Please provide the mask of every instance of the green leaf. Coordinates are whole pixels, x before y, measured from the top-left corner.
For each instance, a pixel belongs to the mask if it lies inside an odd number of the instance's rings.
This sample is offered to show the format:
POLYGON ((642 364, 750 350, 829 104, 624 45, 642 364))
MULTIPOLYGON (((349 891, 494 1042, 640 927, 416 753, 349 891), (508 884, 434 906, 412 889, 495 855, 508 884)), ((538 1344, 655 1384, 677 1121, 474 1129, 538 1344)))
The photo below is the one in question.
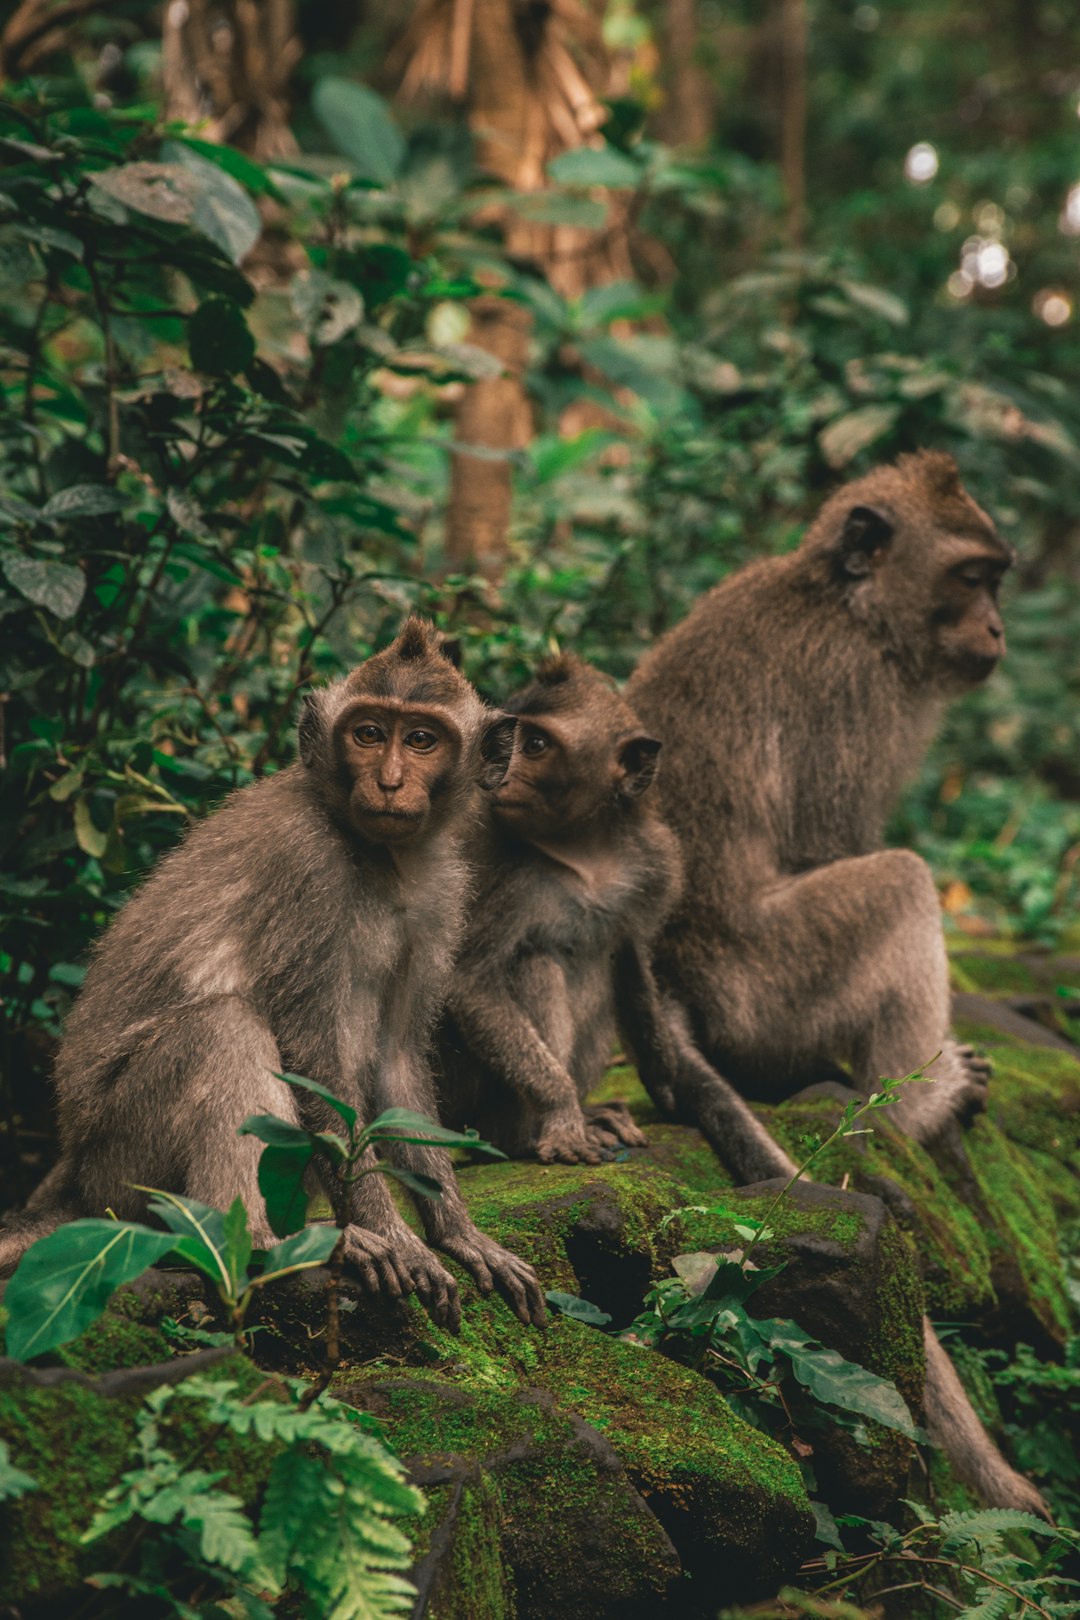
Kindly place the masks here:
POLYGON ((225 1257, 227 1244, 225 1214, 193 1199, 159 1189, 137 1185, 137 1189, 151 1195, 148 1200, 148 1209, 183 1240, 176 1250, 210 1276, 226 1284, 231 1280, 225 1257))
POLYGON ((82 767, 65 772, 49 789, 49 797, 56 802, 65 802, 77 791, 81 788, 84 778, 84 771, 82 767))
POLYGON ((308 1194, 305 1180, 315 1149, 310 1140, 302 1145, 272 1145, 265 1147, 258 1165, 258 1185, 264 1200, 268 1222, 275 1235, 284 1239, 303 1227, 307 1216, 308 1194))
POLYGON ((544 1292, 546 1301, 559 1312, 587 1324, 602 1327, 612 1320, 610 1313, 604 1312, 592 1303, 571 1294, 555 1290, 549 1290, 544 1292))
POLYGON ((342 1118, 350 1130, 356 1126, 358 1116, 356 1109, 349 1105, 320 1083, 303 1076, 290 1073, 277 1073, 276 1078, 307 1091, 319 1097, 342 1118))
POLYGON ((566 225, 588 230, 601 230, 607 222, 608 210, 605 202, 590 197, 546 191, 527 193, 507 193, 502 199, 506 206, 521 217, 533 223, 555 225, 566 225))
POLYGON ((406 152, 406 142, 385 101, 368 87, 345 78, 329 76, 318 80, 312 95, 312 107, 319 121, 338 150, 350 159, 357 173, 388 187, 400 171, 406 152))
POLYGON ((181 165, 139 161, 90 173, 87 177, 92 185, 128 208, 156 219, 179 224, 190 223, 195 210, 197 189, 193 176, 181 165))
POLYGON ((392 1140, 420 1144, 464 1147, 500 1158, 506 1157, 500 1150, 481 1140, 475 1131, 459 1132, 447 1129, 423 1114, 409 1110, 396 1108, 387 1110, 378 1115, 364 1131, 365 1141, 392 1140))
POLYGON ((595 186, 615 189, 636 188, 642 176, 642 167, 625 154, 610 146, 595 149, 583 146, 564 151, 547 165, 547 173, 559 185, 587 187, 595 186))
POLYGON ((223 1221, 224 1243, 224 1259, 233 1283, 234 1292, 239 1292, 241 1283, 245 1280, 253 1249, 253 1244, 243 1199, 237 1196, 227 1212, 223 1221))
POLYGON ((267 1252, 259 1281, 264 1282, 285 1271, 325 1264, 330 1258, 341 1234, 337 1227, 320 1223, 305 1227, 267 1252))
POLYGON ((121 510, 126 503, 125 496, 112 485, 77 484, 57 492, 48 501, 42 511, 42 516, 49 520, 60 520, 96 517, 115 513, 121 510))
POLYGON ((940 1528, 943 1534, 942 1551, 953 1554, 964 1546, 1013 1529, 1044 1535, 1057 1535, 1057 1529, 1039 1517, 1025 1511, 1003 1508, 989 1508, 969 1511, 949 1511, 940 1519, 940 1528))
POLYGON ((35 524, 39 518, 38 510, 25 501, 9 493, 1 493, 0 498, 0 521, 22 524, 35 524))
POLYGON ((61 619, 72 618, 81 603, 85 590, 85 577, 79 568, 49 559, 10 552, 3 558, 3 571, 8 581, 24 597, 36 605, 43 607, 61 619))
POLYGON ((851 301, 895 326, 905 326, 909 320, 908 308, 899 297, 885 289, 867 283, 844 281, 840 285, 851 301))
POLYGON ((861 452, 891 430, 899 416, 899 406, 887 404, 872 404, 847 413, 830 423, 818 436, 823 455, 830 466, 836 468, 844 467, 861 452))
POLYGON ((173 137, 169 145, 188 149, 231 176, 254 195, 265 195, 284 205, 285 198, 266 169, 234 147, 203 140, 189 134, 181 134, 173 137))
POLYGON ((9 1315, 6 1331, 6 1354, 21 1362, 73 1340, 100 1317, 115 1290, 145 1272, 173 1248, 173 1236, 137 1224, 101 1219, 85 1219, 65 1224, 27 1249, 7 1287, 4 1302, 9 1315))
POLYGON ((262 232, 262 219, 258 209, 242 186, 222 167, 183 145, 170 141, 163 145, 163 155, 190 174, 195 186, 195 199, 190 221, 192 226, 218 245, 234 263, 240 263, 258 242, 262 232))
POLYGON ((255 344, 241 309, 229 299, 214 295, 201 303, 188 322, 188 342, 192 365, 197 370, 213 376, 229 376, 244 371, 255 357, 255 344))
POLYGON ((40 1487, 34 1477, 11 1464, 9 1444, 0 1438, 0 1502, 12 1501, 40 1487))
POLYGON ((74 813, 74 827, 76 842, 81 850, 98 860, 104 855, 108 840, 108 834, 100 830, 93 821, 88 799, 82 798, 76 802, 74 813))
POLYGON ((795 1377, 817 1400, 867 1417, 914 1440, 920 1439, 920 1432, 895 1384, 844 1358, 837 1351, 820 1347, 793 1323, 772 1319, 757 1324, 773 1346, 788 1356, 795 1377))

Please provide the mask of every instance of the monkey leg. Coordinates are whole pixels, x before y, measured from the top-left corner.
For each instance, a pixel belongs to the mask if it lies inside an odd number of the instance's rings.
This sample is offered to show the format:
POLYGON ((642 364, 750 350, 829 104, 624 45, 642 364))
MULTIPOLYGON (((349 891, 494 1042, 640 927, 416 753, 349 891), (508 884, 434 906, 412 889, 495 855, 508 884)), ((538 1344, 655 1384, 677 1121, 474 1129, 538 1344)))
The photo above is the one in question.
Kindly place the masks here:
POLYGON ((954 1121, 985 1104, 986 1072, 950 1037, 948 971, 937 895, 928 867, 913 853, 897 850, 837 861, 799 876, 779 880, 765 891, 755 911, 744 919, 739 946, 722 948, 712 959, 708 977, 702 972, 703 943, 695 941, 689 999, 709 1042, 737 1074, 776 1096, 797 1086, 799 1076, 833 1059, 849 1061, 857 1090, 868 1096, 882 1077, 901 1076, 921 1066, 936 1084, 908 1086, 890 1111, 894 1123, 922 1142, 932 1141, 954 1121))
MULTIPOLYGON (((354 1222, 346 1230, 345 1262, 358 1273, 367 1286, 368 1251, 366 1242, 374 1233, 392 1254, 398 1273, 406 1279, 402 1294, 414 1291, 433 1322, 455 1333, 459 1330, 461 1311, 457 1282, 426 1245, 409 1227, 396 1208, 383 1177, 376 1173, 359 1178, 349 1190, 349 1206, 354 1222)), ((364 1165, 376 1163, 374 1154, 368 1153, 364 1165)))

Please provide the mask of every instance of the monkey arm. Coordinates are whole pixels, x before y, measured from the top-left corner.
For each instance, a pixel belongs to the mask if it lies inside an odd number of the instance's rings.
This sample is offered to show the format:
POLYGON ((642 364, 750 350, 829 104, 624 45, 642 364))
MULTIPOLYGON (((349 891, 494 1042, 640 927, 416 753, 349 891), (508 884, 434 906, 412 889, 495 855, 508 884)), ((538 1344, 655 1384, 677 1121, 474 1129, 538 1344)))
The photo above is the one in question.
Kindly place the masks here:
POLYGON ((654 1101, 664 1112, 677 1112, 698 1126, 727 1168, 743 1183, 795 1174, 795 1167, 743 1100, 695 1047, 683 1009, 660 990, 647 959, 633 942, 627 942, 617 954, 615 966, 616 1008, 620 1031, 636 1062, 642 1080, 654 1101))
POLYGON ((490 977, 481 980, 480 974, 457 968, 447 1009, 471 1055, 491 1070, 519 1099, 522 1113, 530 1119, 530 1145, 542 1161, 599 1163, 603 1154, 588 1139, 585 1119, 573 1077, 544 1040, 531 1019, 507 987, 492 988, 490 977))
MULTIPOLYGON (((539 1282, 531 1266, 480 1232, 472 1220, 458 1187, 453 1163, 445 1149, 423 1144, 390 1141, 386 1145, 389 1158, 404 1169, 438 1180, 442 1190, 439 1198, 419 1197, 415 1200, 429 1241, 464 1266, 472 1274, 483 1296, 498 1287, 521 1322, 541 1326, 546 1323, 545 1304, 539 1282)), ((430 1072, 423 1058, 403 1055, 383 1077, 384 1105, 406 1107, 437 1118, 437 1102, 430 1072)), ((390 1203, 385 1184, 380 1190, 390 1203)), ((371 1177, 359 1186, 381 1179, 371 1177)))

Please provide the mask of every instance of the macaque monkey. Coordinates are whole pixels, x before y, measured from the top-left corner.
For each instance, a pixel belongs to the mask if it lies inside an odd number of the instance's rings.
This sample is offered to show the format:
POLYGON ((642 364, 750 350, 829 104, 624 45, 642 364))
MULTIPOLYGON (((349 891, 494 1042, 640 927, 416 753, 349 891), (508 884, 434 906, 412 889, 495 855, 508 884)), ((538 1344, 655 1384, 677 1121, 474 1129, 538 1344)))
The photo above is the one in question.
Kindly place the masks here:
POLYGON ((990 1067, 950 1036, 948 972, 938 898, 929 868, 911 851, 881 849, 884 823, 904 780, 920 761, 949 699, 986 679, 1006 649, 996 593, 1014 554, 962 486, 951 457, 925 451, 873 472, 831 496, 796 552, 754 563, 706 594, 643 660, 626 689, 632 706, 666 743, 660 791, 665 818, 678 837, 687 873, 684 891, 656 948, 657 976, 686 1008, 700 1048, 745 1095, 777 1100, 843 1061, 864 1095, 884 1076, 903 1075, 927 1063, 936 1085, 909 1085, 891 1116, 924 1144, 984 1102, 990 1067))
POLYGON ((648 963, 653 940, 680 892, 680 862, 675 839, 663 823, 652 787, 660 748, 606 678, 571 655, 542 665, 532 682, 505 706, 518 718, 518 736, 506 775, 490 796, 476 852, 477 890, 439 1030, 439 1089, 443 1117, 470 1124, 513 1156, 534 1154, 543 1161, 595 1164, 622 1145, 643 1146, 645 1139, 622 1103, 588 1107, 582 1101, 609 1064, 616 1032, 632 1051, 644 1081, 663 1110, 678 1108, 699 1123, 723 1155, 730 1130, 739 1132, 742 1171, 748 1180, 780 1174, 787 1161, 754 1116, 692 1045, 680 1009, 660 995, 648 963))
MULTIPOLYGON (((742 1094, 776 1100, 846 1061, 859 1092, 928 1063, 937 1084, 905 1087, 889 1118, 927 1144, 985 1101, 989 1067, 949 1033, 949 981, 939 903, 929 867, 910 851, 881 849, 884 823, 906 776, 918 765, 948 700, 985 680, 1006 650, 997 590, 1015 555, 963 487, 951 457, 924 451, 877 470, 832 495, 795 553, 754 563, 709 592, 644 658, 625 692, 636 713, 665 741, 661 793, 664 817, 678 838, 687 876, 681 896, 660 936, 654 960, 659 981, 686 1008, 694 1039, 742 1094)), ((924 1320, 927 1425, 961 1476, 989 1502, 1049 1515, 1037 1489, 1010 1467, 985 1432, 928 1320, 924 1320)), ((752 1178, 757 1133, 735 1127, 713 1144, 739 1179, 752 1178)))
MULTIPOLYGON (((30 1242, 67 1219, 113 1210, 120 1218, 139 1218, 145 1199, 131 1183, 161 1187, 221 1208, 242 1196, 257 1247, 274 1243, 256 1181, 260 1143, 236 1130, 249 1114, 272 1113, 316 1130, 334 1127, 334 1118, 314 1095, 291 1088, 274 1074, 293 1071, 317 1080, 369 1119, 389 1106, 437 1112, 426 1051, 463 923, 469 874, 462 850, 482 793, 502 779, 515 722, 489 710, 439 649, 434 627, 414 616, 391 646, 303 702, 297 764, 238 792, 165 858, 104 935, 69 1020, 56 1070, 62 1155, 18 1226, 0 1239, 0 1272, 11 1269, 30 1242)), ((455 1328, 461 1313, 455 1280, 398 1214, 381 1176, 367 1176, 351 1188, 344 1263, 365 1288, 397 1299, 414 1290, 436 1321, 455 1328)), ((445 1151, 399 1144, 389 1150, 399 1165, 438 1178, 443 1197, 417 1201, 429 1241, 467 1267, 485 1294, 498 1285, 522 1321, 544 1319, 543 1299, 531 1268, 476 1230, 459 1192, 445 1151)))

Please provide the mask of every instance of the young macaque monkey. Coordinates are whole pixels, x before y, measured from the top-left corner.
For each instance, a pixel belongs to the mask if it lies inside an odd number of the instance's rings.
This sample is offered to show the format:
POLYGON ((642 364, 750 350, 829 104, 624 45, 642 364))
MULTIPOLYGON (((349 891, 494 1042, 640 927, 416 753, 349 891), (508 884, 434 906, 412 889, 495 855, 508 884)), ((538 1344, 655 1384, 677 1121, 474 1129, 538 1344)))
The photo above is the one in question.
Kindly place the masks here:
MULTIPOLYGON (((274 1077, 292 1071, 317 1080, 368 1118, 393 1105, 436 1115, 427 1049, 462 926, 469 876, 462 845, 478 814, 482 788, 493 788, 505 772, 515 722, 489 710, 440 650, 433 626, 412 617, 392 646, 304 701, 297 764, 236 793, 164 860, 104 935, 71 1015, 56 1069, 62 1156, 16 1227, 0 1237, 0 1274, 12 1268, 29 1243, 66 1220, 111 1209, 121 1218, 138 1218, 145 1202, 133 1183, 169 1189, 219 1208, 242 1196, 258 1247, 273 1243, 257 1181, 260 1143, 236 1130, 249 1114, 271 1113, 319 1131, 335 1124, 325 1104, 274 1077)), ((367 1176, 351 1188, 345 1264, 367 1290, 397 1298, 415 1290, 435 1321, 455 1327, 461 1314, 455 1280, 398 1214, 381 1176, 367 1176)), ((397 1163, 441 1182, 442 1199, 417 1199, 429 1241, 465 1265, 485 1294, 498 1285, 522 1321, 543 1321, 542 1295, 532 1269, 477 1230, 468 1215, 445 1151, 401 1144, 389 1150, 397 1163)))
POLYGON ((750 1179, 782 1173, 787 1161, 749 1110, 693 1047, 678 1009, 660 997, 649 966, 650 946, 680 890, 678 849, 651 792, 660 748, 604 676, 569 654, 548 662, 506 708, 518 717, 518 735, 507 774, 491 795, 477 853, 477 890, 438 1036, 440 1101, 444 1118, 472 1124, 510 1155, 534 1154, 543 1161, 595 1164, 621 1145, 642 1146, 646 1140, 621 1102, 586 1107, 583 1100, 609 1063, 616 1033, 622 1036, 655 1100, 667 1112, 677 1105, 700 1124, 723 1156, 730 1132, 738 1128, 742 1167, 750 1179))

